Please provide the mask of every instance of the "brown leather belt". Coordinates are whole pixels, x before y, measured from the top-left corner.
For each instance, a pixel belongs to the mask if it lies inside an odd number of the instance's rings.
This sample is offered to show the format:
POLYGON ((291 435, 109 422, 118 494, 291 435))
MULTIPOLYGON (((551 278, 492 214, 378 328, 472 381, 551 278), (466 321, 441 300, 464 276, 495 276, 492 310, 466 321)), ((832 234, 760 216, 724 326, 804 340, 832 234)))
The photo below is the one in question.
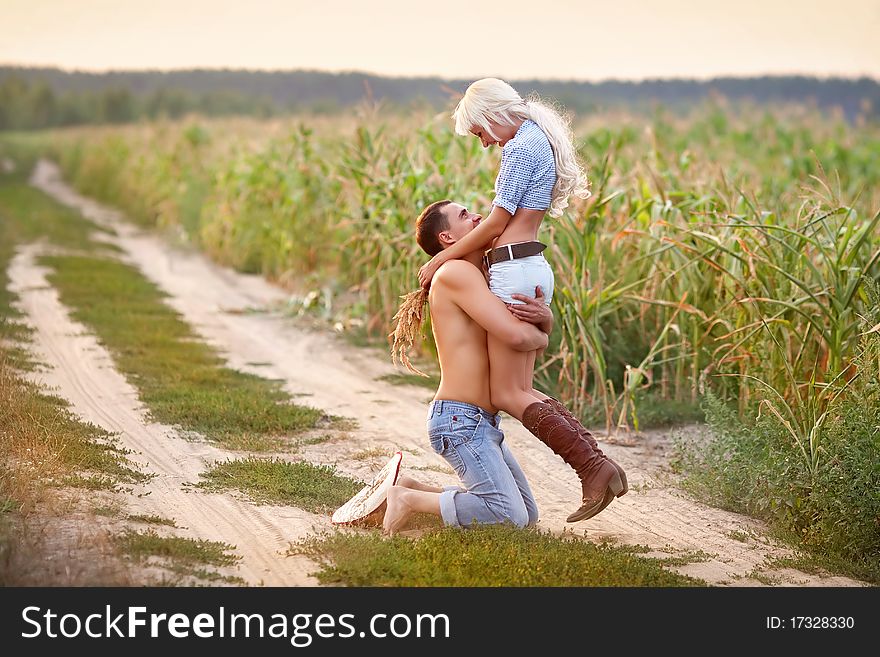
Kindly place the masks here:
POLYGON ((484 257, 487 266, 501 262, 540 254, 547 246, 539 241, 530 241, 514 244, 505 245, 486 251, 484 257))

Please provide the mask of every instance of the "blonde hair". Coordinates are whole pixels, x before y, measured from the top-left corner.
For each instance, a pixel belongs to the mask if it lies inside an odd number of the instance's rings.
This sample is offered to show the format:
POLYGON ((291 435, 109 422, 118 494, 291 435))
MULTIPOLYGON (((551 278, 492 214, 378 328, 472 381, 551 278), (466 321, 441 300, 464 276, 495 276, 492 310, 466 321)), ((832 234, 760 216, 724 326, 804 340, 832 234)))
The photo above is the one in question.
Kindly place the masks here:
POLYGON ((540 127, 547 137, 553 150, 556 170, 556 180, 552 193, 549 213, 552 218, 560 216, 568 205, 568 199, 572 195, 585 199, 590 197, 586 174, 578 159, 569 117, 548 104, 535 94, 524 100, 512 86, 498 78, 485 78, 473 82, 468 88, 452 114, 455 121, 455 132, 460 135, 469 135, 472 127, 477 126, 497 140, 497 136, 490 128, 490 121, 503 125, 513 125, 518 120, 532 120, 540 127))

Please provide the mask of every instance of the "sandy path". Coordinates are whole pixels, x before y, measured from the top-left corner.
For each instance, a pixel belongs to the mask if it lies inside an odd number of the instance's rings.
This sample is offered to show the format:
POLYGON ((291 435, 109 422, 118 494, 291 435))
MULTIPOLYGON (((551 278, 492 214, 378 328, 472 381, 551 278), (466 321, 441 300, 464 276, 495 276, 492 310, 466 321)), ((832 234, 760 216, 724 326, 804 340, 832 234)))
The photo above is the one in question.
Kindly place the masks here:
MULTIPOLYGON (((359 452, 404 449, 403 471, 431 483, 452 483, 453 477, 443 461, 429 450, 424 432, 424 412, 431 392, 421 388, 390 385, 376 378, 395 371, 383 353, 353 347, 331 333, 304 330, 274 311, 289 298, 287 293, 257 277, 238 274, 209 262, 204 256, 171 247, 156 236, 139 231, 115 212, 79 195, 61 181, 57 166, 41 161, 31 183, 65 204, 70 205, 98 224, 116 231, 116 236, 102 238, 121 246, 128 260, 171 296, 169 302, 204 339, 219 348, 233 368, 284 381, 287 391, 331 413, 356 418, 359 425, 350 438, 312 446, 302 452, 314 462, 335 464, 341 472, 367 480, 385 459, 351 458, 359 452)), ((13 279, 31 322, 37 327, 41 356, 56 368, 43 376, 87 418, 136 442, 158 477, 147 485, 152 494, 136 502, 174 511, 177 521, 199 535, 236 544, 249 580, 283 584, 309 584, 306 563, 277 555, 288 541, 327 525, 327 520, 289 507, 259 507, 236 501, 229 496, 179 492, 182 481, 195 481, 204 464, 224 454, 201 444, 176 439, 171 429, 145 423, 134 392, 115 371, 93 340, 72 327, 49 289, 32 262, 32 248, 15 258, 13 279)), ((766 581, 789 586, 859 585, 853 580, 767 568, 766 559, 787 555, 787 551, 768 540, 762 523, 695 502, 675 487, 664 458, 669 436, 657 432, 637 439, 634 447, 603 443, 602 448, 627 469, 631 492, 587 522, 568 525, 564 518, 577 506, 580 488, 575 473, 515 421, 508 418, 503 428, 531 483, 542 515, 538 527, 624 543, 647 545, 657 557, 702 552, 707 560, 676 567, 677 571, 703 578, 714 585, 760 585, 766 581)))
POLYGON ((182 487, 186 483, 194 483, 211 462, 224 459, 230 455, 205 443, 183 440, 171 427, 147 421, 135 389, 114 368, 109 354, 82 325, 71 320, 56 291, 46 281, 47 270, 36 265, 35 258, 41 251, 40 245, 32 245, 19 251, 9 267, 10 287, 20 298, 19 307, 36 331, 34 341, 37 358, 53 366, 35 374, 35 378, 51 387, 71 403, 74 412, 89 422, 119 434, 123 445, 135 452, 130 458, 142 466, 142 471, 157 475, 144 485, 135 486, 126 501, 132 514, 157 515, 174 520, 188 537, 231 543, 242 558, 240 566, 224 571, 241 577, 250 584, 283 585, 314 584, 306 571, 310 566, 306 561, 282 557, 290 542, 306 535, 318 517, 292 507, 255 506, 227 495, 205 493, 182 487))

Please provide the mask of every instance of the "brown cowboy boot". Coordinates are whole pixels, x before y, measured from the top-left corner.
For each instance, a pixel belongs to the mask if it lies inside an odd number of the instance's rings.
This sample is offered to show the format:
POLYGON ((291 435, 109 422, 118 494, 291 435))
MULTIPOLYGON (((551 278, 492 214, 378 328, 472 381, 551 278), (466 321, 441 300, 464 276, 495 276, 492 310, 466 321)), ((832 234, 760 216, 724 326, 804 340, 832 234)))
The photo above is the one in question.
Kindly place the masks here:
POLYGON ((624 487, 617 470, 608 459, 600 455, 588 442, 580 437, 577 430, 569 422, 553 405, 546 402, 535 402, 526 407, 522 419, 522 424, 574 469, 582 482, 582 504, 580 508, 567 517, 567 522, 575 522, 593 517, 605 508, 624 487))
POLYGON ((547 402, 554 406, 569 422, 574 428, 578 430, 580 437, 589 442, 593 449, 601 456, 607 459, 617 470, 623 485, 623 490, 615 495, 619 498, 628 492, 628 484, 626 474, 623 468, 616 462, 601 451, 595 438, 582 424, 579 419, 570 412, 566 406, 556 399, 548 396, 547 402))

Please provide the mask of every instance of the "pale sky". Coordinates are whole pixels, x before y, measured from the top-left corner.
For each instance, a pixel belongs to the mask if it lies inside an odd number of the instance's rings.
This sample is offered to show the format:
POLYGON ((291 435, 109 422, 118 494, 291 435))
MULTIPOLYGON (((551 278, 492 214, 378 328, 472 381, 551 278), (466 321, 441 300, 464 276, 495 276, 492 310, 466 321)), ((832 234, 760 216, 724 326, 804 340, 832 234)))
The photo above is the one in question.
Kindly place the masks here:
POLYGON ((395 76, 435 76, 470 79, 491 75, 511 79, 531 78, 585 80, 796 74, 880 77, 880 0, 568 0, 508 0, 502 4, 475 0, 193 0, 0 0, 0 65, 55 66, 70 70, 233 68, 288 70, 358 71, 395 76))

